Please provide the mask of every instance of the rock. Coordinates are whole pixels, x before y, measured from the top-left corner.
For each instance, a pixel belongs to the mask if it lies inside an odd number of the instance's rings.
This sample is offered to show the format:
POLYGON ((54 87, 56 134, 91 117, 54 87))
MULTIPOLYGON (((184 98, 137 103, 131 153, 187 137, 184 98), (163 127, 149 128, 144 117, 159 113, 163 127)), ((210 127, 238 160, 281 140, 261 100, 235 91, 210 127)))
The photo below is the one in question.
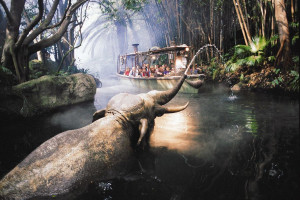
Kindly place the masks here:
POLYGON ((237 84, 236 84, 230 89, 233 91, 240 91, 241 89, 239 85, 237 84))
POLYGON ((67 76, 43 76, 39 78, 17 85, 13 87, 13 93, 23 99, 23 105, 20 114, 25 117, 29 117, 58 108, 58 107, 70 105, 86 101, 93 100, 96 92, 96 84, 94 78, 90 75, 78 73, 79 74, 75 74, 67 76))
POLYGON ((238 91, 246 89, 245 88, 245 84, 244 84, 241 82, 240 82, 236 84, 231 87, 232 92, 233 91, 238 91))
POLYGON ((22 107, 23 101, 23 99, 15 95, 11 94, 11 91, 4 91, 0 89, 0 122, 4 123, 7 121, 14 120, 20 117, 20 111, 22 107))
POLYGON ((96 83, 97 88, 101 88, 102 87, 102 83, 101 82, 98 78, 94 77, 94 79, 96 83))

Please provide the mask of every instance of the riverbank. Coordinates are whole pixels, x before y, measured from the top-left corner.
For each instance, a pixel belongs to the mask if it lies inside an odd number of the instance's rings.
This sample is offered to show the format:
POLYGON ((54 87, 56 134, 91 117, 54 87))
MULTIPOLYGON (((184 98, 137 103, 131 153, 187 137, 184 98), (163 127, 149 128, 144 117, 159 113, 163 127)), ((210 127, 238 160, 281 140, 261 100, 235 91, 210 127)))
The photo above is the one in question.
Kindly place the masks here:
POLYGON ((247 66, 241 67, 234 71, 226 72, 226 68, 222 65, 220 68, 216 69, 210 66, 203 67, 203 71, 205 71, 207 76, 206 81, 216 82, 225 84, 233 90, 237 91, 240 90, 247 90, 257 92, 262 92, 277 95, 285 95, 289 96, 293 98, 299 98, 299 73, 293 70, 285 72, 279 69, 269 65, 265 65, 267 66, 261 67, 251 68, 247 66))

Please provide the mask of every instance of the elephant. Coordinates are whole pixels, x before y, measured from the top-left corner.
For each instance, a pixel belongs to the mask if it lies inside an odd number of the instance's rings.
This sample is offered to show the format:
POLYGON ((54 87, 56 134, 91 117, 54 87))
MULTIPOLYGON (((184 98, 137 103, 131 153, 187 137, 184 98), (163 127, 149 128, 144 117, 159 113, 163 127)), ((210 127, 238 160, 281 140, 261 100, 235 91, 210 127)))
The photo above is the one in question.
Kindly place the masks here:
POLYGON ((184 74, 174 88, 164 91, 152 91, 135 95, 126 93, 120 93, 110 99, 106 108, 95 112, 93 116, 93 122, 85 127, 74 130, 65 131, 51 138, 39 146, 32 152, 20 163, 0 180, 0 199, 42 199, 54 197, 66 199, 65 195, 71 193, 87 186, 91 182, 96 181, 107 180, 124 175, 127 171, 127 167, 134 156, 136 149, 147 146, 150 135, 154 127, 154 119, 167 113, 172 113, 182 111, 188 106, 188 102, 183 106, 167 107, 163 105, 167 103, 177 94, 187 76, 184 74))

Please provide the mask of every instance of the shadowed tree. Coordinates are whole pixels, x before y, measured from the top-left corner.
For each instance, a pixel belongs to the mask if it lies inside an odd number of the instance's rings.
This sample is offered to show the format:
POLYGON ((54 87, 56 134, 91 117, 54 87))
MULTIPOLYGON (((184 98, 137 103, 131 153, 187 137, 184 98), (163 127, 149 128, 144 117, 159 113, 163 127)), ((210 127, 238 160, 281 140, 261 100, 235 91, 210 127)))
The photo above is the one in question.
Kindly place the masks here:
POLYGON ((11 0, 10 10, 4 1, 5 0, 0 0, 0 2, 6 14, 7 20, 6 36, 5 43, 3 48, 1 62, 3 66, 14 71, 19 83, 28 80, 29 71, 28 67, 30 54, 31 55, 47 47, 51 46, 60 40, 67 30, 70 23, 72 23, 72 16, 78 8, 89 0, 78 0, 74 2, 70 0, 68 1, 68 5, 61 20, 57 23, 52 25, 51 22, 58 8, 59 0, 54 0, 49 11, 50 12, 45 12, 44 4, 44 0, 38 0, 38 13, 28 25, 24 28, 21 28, 21 21, 26 1, 24 0, 11 0), (56 28, 50 36, 46 37, 39 41, 34 43, 33 41, 41 34, 47 30, 56 28))
POLYGON ((286 12, 286 8, 284 0, 275 0, 275 14, 276 22, 278 27, 278 31, 280 42, 280 47, 276 56, 275 66, 282 62, 285 70, 289 69, 291 65, 291 51, 289 35, 289 26, 286 12))

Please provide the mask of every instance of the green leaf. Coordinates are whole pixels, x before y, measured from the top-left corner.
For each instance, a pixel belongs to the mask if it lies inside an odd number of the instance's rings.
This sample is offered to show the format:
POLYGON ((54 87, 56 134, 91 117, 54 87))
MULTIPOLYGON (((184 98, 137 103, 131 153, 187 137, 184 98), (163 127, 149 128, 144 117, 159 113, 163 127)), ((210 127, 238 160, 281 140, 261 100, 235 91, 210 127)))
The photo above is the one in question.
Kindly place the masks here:
POLYGON ((299 73, 296 71, 293 70, 289 73, 293 76, 298 76, 299 78, 299 73))
POLYGON ((274 62, 275 60, 275 56, 270 56, 267 58, 269 62, 274 62))
POLYGON ((253 67, 251 66, 255 66, 257 61, 256 62, 256 57, 254 56, 250 56, 246 58, 246 63, 247 65, 253 67))
POLYGON ((294 36, 292 39, 292 45, 295 45, 297 40, 299 39, 299 33, 298 33, 295 35, 294 36))

